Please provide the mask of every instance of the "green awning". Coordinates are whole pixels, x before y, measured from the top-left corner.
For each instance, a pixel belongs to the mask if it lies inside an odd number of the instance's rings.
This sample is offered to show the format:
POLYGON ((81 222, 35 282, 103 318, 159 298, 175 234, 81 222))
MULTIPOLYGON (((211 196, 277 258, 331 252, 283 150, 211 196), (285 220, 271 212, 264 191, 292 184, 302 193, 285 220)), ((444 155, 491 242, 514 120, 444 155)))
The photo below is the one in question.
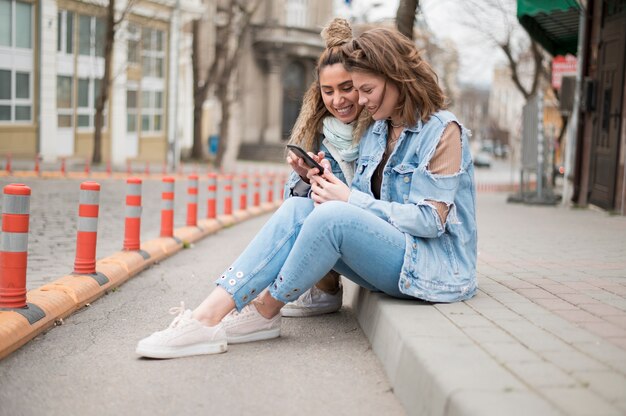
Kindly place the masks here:
POLYGON ((580 9, 577 0, 517 0, 517 17, 521 25, 525 28, 532 38, 544 47, 552 56, 570 54, 577 55, 579 17, 580 9))

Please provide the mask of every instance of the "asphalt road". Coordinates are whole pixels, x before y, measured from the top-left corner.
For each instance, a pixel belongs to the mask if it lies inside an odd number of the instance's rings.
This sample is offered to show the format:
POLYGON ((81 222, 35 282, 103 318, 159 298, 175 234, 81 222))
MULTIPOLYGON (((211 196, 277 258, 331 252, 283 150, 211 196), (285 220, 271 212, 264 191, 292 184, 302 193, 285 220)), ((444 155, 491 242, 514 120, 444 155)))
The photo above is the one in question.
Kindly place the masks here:
POLYGON ((404 414, 376 357, 350 309, 345 307, 340 312, 320 317, 283 319, 283 336, 275 340, 231 346, 226 354, 170 360, 153 360, 140 358, 134 354, 135 342, 154 331, 164 328, 171 320, 168 309, 184 300, 189 307, 197 305, 213 287, 212 281, 229 265, 268 218, 263 216, 222 231, 154 266, 84 309, 66 319, 63 324, 37 337, 0 363, 0 415, 177 415, 181 414, 254 415, 397 415, 404 414))

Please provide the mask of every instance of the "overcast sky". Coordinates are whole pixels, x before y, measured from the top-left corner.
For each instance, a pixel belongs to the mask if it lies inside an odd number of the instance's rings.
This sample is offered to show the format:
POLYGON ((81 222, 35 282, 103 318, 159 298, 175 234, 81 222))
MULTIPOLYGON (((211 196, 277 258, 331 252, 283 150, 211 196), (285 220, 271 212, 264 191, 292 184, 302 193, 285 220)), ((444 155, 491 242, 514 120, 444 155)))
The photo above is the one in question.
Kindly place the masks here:
MULTIPOLYGON (((459 81, 463 83, 486 85, 491 82, 494 65, 505 61, 502 53, 487 42, 475 31, 463 24, 458 16, 462 14, 463 0, 421 0, 420 2, 426 22, 438 38, 443 39, 448 38, 452 40, 456 46, 460 57, 459 81)), ((358 19, 365 15, 369 21, 375 21, 387 18, 395 18, 399 0, 352 0, 351 10, 347 9, 343 0, 335 0, 337 13, 345 16, 345 13, 352 13, 358 19), (371 7, 376 3, 382 4, 379 6, 371 7)))

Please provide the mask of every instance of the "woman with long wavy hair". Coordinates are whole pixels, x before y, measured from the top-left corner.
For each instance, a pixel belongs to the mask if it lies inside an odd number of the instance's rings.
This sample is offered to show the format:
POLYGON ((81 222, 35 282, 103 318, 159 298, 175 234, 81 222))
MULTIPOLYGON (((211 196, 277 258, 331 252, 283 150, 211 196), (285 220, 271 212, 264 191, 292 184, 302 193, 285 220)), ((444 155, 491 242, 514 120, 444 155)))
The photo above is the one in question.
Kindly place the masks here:
POLYGON ((218 287, 193 311, 180 308, 179 314, 168 328, 140 341, 137 351, 140 355, 162 358, 223 352, 229 339, 252 341, 280 336, 281 307, 313 286, 322 275, 333 269, 366 289, 379 291, 391 297, 439 302, 455 302, 471 298, 477 291, 475 198, 472 160, 469 151, 469 132, 445 107, 445 97, 430 66, 422 59, 414 44, 397 32, 386 29, 372 29, 342 46, 346 65, 359 96, 358 102, 367 109, 374 121, 360 140, 353 182, 349 187, 331 172, 329 160, 319 159, 325 172, 309 169, 305 175, 311 184, 311 198, 288 198, 243 252, 217 280, 218 287))

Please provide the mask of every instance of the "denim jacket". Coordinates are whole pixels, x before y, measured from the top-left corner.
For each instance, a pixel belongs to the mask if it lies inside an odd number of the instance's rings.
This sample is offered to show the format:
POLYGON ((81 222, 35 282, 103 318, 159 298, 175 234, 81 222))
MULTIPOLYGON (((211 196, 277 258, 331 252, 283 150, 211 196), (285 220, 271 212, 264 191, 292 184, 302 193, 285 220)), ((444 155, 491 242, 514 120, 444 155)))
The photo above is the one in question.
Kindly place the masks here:
POLYGON ((475 215, 474 169, 469 147, 469 131, 461 125, 462 156, 460 172, 450 175, 435 175, 428 170, 428 166, 446 126, 451 122, 458 122, 454 115, 447 111, 439 111, 431 116, 428 122, 418 121, 416 125, 405 129, 399 138, 398 143, 384 168, 380 196, 380 200, 375 199, 371 190, 371 178, 382 158, 386 146, 387 126, 386 121, 378 121, 371 126, 361 140, 355 174, 348 202, 367 210, 385 220, 405 234, 406 240, 404 260, 398 285, 401 292, 414 297, 435 302, 453 302, 471 298, 477 290, 476 271, 477 249, 477 233, 475 215), (442 224, 436 209, 428 200, 445 202, 450 208, 446 221, 442 224))
MULTIPOLYGON (((331 151, 331 145, 325 138, 320 145, 319 150, 325 152, 325 159, 329 161, 333 175, 345 183, 349 184, 346 177, 352 177, 352 172, 344 172, 340 163, 335 158, 333 155, 338 153, 335 151, 331 151)), ((297 184, 302 180, 298 174, 292 170, 283 191, 284 193, 284 199, 294 196, 293 191, 297 184)), ((354 162, 342 162, 354 165, 354 162)), ((352 169, 352 166, 348 167, 352 169)))

